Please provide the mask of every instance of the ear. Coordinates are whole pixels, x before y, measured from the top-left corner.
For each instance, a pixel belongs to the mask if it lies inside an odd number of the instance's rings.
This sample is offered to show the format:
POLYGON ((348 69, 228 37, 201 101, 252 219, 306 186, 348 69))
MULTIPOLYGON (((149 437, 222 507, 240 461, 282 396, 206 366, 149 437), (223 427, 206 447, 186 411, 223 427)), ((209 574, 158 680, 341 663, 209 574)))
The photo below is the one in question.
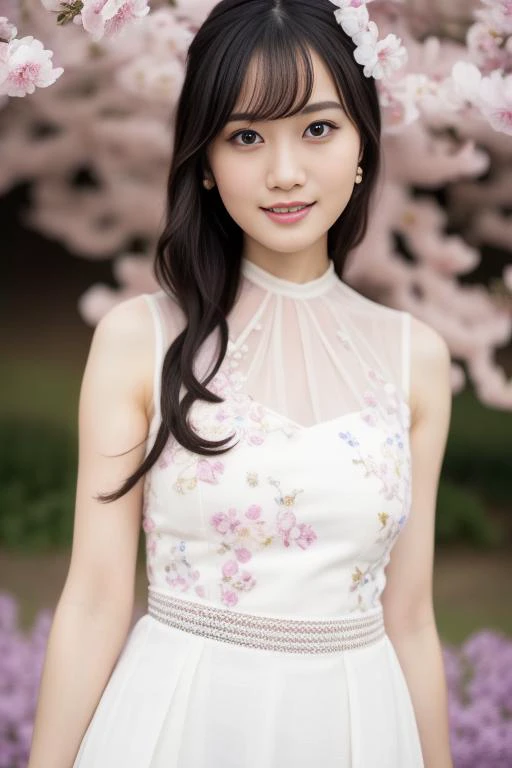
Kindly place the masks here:
POLYGON ((207 178, 212 181, 216 181, 210 167, 207 157, 203 156, 201 163, 202 173, 203 178, 207 178))

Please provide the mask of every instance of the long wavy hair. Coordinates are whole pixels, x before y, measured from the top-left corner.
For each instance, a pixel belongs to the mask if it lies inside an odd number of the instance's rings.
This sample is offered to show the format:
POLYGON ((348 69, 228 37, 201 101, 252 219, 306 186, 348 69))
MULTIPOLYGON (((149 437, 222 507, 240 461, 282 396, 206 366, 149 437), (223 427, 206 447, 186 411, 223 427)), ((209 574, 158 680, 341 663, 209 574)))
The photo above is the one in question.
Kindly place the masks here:
POLYGON ((209 144, 225 126, 242 90, 245 76, 252 59, 256 56, 261 73, 249 108, 255 120, 272 120, 297 114, 308 102, 313 89, 314 73, 309 48, 320 56, 333 77, 339 96, 362 139, 364 183, 356 186, 346 207, 328 232, 328 255, 341 278, 347 254, 360 243, 366 232, 371 198, 376 186, 380 168, 381 117, 375 80, 364 76, 362 67, 353 58, 354 43, 336 22, 331 0, 221 0, 211 11, 193 39, 187 54, 185 79, 175 112, 174 144, 167 186, 166 220, 156 248, 153 272, 161 288, 178 303, 187 321, 183 330, 172 342, 165 355, 161 375, 161 421, 152 449, 138 468, 116 492, 96 496, 101 501, 113 501, 126 494, 156 462, 171 435, 188 450, 201 455, 223 454, 234 446, 223 447, 233 436, 212 442, 198 436, 187 423, 187 414, 196 399, 217 403, 223 400, 206 387, 216 374, 226 354, 228 339, 227 318, 236 301, 240 280, 243 239, 243 231, 229 215, 216 188, 208 192, 201 181, 209 169, 206 152, 209 144), (194 374, 193 362, 202 344, 217 328, 220 336, 219 356, 209 374, 200 382, 194 374), (178 398, 183 385, 186 394, 178 398))

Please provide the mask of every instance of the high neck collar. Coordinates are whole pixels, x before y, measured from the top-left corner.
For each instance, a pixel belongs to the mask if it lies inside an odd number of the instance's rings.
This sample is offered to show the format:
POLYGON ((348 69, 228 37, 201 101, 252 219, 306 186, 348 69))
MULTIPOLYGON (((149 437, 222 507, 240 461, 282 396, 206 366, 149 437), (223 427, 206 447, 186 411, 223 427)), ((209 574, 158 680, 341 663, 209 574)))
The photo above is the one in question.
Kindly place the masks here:
POLYGON ((279 277, 251 261, 243 257, 242 262, 242 274, 252 282, 266 290, 294 298, 310 298, 318 296, 328 291, 332 286, 338 282, 338 277, 335 271, 333 261, 331 260, 327 269, 320 277, 302 283, 298 283, 284 278, 279 277))

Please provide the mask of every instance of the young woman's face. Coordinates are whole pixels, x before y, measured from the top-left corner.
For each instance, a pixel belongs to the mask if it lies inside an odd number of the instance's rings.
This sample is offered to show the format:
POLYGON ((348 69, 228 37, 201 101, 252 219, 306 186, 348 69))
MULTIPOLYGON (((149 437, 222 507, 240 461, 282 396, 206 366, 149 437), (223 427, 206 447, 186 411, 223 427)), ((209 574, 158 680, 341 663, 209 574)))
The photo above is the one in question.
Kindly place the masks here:
MULTIPOLYGON (((346 207, 353 191, 361 147, 358 131, 345 113, 332 78, 320 57, 312 49, 311 54, 314 66, 314 86, 307 108, 308 112, 277 120, 252 122, 241 119, 230 120, 210 144, 207 151, 208 162, 221 198, 229 214, 244 232, 244 255, 263 264, 274 254, 313 254, 324 260, 327 253, 327 232, 346 207), (292 223, 272 219, 263 209, 296 201, 313 204, 306 216, 292 223), (313 107, 320 102, 329 102, 328 106, 313 107)), ((243 112, 247 106, 257 69, 251 67, 242 93, 233 113, 243 112)))

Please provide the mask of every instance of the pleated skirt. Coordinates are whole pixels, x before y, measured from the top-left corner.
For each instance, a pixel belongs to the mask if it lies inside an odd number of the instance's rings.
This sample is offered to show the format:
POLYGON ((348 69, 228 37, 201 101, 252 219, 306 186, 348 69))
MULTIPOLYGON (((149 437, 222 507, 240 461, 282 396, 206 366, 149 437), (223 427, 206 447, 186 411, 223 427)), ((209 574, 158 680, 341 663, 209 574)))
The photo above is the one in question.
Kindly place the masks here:
POLYGON ((284 768, 311 768, 312 764, 328 768, 420 768, 424 766, 416 721, 407 684, 391 641, 386 634, 367 647, 322 654, 301 654, 250 648, 203 637, 163 624, 147 613, 132 628, 81 743, 73 768, 284 768))

